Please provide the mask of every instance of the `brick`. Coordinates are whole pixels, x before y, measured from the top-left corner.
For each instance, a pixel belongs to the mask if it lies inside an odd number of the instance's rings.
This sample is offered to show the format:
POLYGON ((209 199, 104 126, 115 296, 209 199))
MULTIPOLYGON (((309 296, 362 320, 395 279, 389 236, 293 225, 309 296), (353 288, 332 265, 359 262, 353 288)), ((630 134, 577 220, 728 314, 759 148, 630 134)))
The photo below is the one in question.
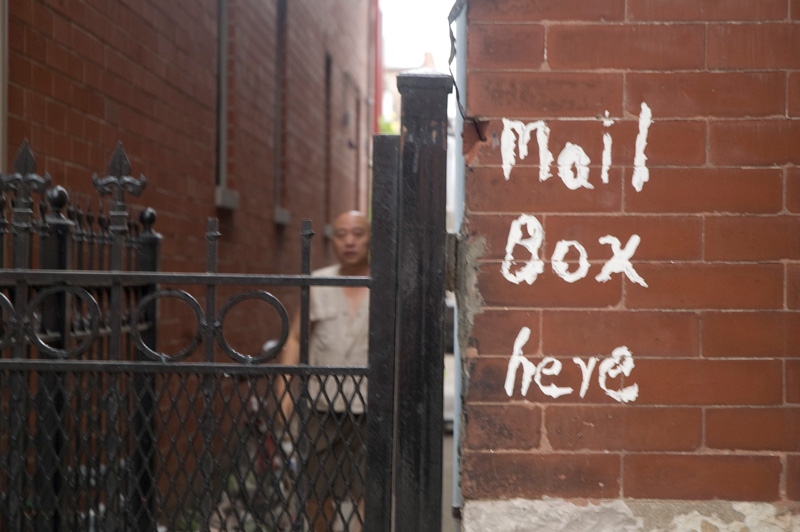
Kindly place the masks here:
POLYGON ((621 114, 623 87, 621 74, 613 74, 535 72, 472 72, 467 81, 467 111, 470 116, 481 117, 512 117, 517 118, 530 117, 543 118, 566 117, 586 117, 602 115, 606 110, 615 115, 621 114))
POLYGON ((46 59, 46 40, 44 36, 30 27, 26 27, 24 32, 25 42, 25 52, 29 58, 38 62, 44 63, 46 59))
POLYGON ((51 101, 46 103, 47 119, 47 124, 56 129, 65 131, 67 107, 51 101))
POLYGON ((38 3, 34 5, 33 13, 34 19, 33 24, 37 29, 39 31, 43 32, 46 36, 51 37, 53 34, 53 13, 49 8, 42 4, 38 3))
POLYGON ((467 44, 467 60, 469 69, 501 69, 505 68, 524 69, 538 68, 544 60, 544 27, 540 25, 520 24, 486 25, 479 25, 473 24, 468 27, 467 44))
POLYGON ((542 329, 542 352, 557 357, 609 355, 615 348, 623 344, 629 348, 635 357, 667 357, 672 356, 693 357, 698 355, 699 320, 693 313, 675 312, 581 311, 550 311, 543 314, 542 329))
POLYGON ((556 174, 544 182, 539 181, 538 159, 535 166, 517 166, 512 169, 508 181, 505 180, 502 169, 497 167, 482 167, 471 169, 466 176, 466 190, 467 204, 471 212, 492 212, 529 213, 569 212, 617 212, 621 210, 621 171, 612 169, 609 184, 590 189, 569 190, 556 174))
POLYGON ((719 456, 667 455, 639 455, 624 456, 624 496, 635 498, 699 500, 721 499, 726 500, 773 501, 778 499, 781 469, 780 458, 767 456, 719 456))
POLYGON ((788 98, 789 102, 788 109, 790 117, 800 117, 800 73, 796 72, 789 73, 789 94, 788 98))
POLYGON ((545 422, 548 440, 554 450, 581 450, 649 452, 690 451, 698 449, 702 441, 702 411, 698 408, 632 408, 625 406, 598 407, 594 406, 562 406, 550 405, 545 410, 545 422))
POLYGON ((47 101, 44 96, 30 91, 25 94, 25 104, 24 108, 25 116, 28 120, 42 124, 47 124, 46 105, 47 101))
POLYGON ((616 20, 623 20, 625 12, 625 0, 599 0, 587 4, 579 0, 563 0, 559 2, 551 2, 547 0, 516 0, 501 2, 490 0, 479 0, 469 3, 468 16, 470 21, 490 21, 537 22, 545 20, 611 21, 616 20))
POLYGON ((715 313, 703 313, 702 322, 702 353, 704 357, 771 357, 800 356, 797 349, 800 344, 800 314, 792 312, 727 312, 715 313))
POLYGON ((24 107, 24 95, 25 91, 18 85, 7 85, 7 93, 8 97, 7 102, 7 108, 11 114, 22 114, 24 107))
POLYGON ((626 283, 626 305, 630 308, 671 309, 774 309, 783 307, 783 267, 777 264, 746 265, 730 264, 634 264, 639 275, 645 279, 649 287, 642 287, 630 282, 626 283))
POLYGON ((760 23, 756 24, 728 24, 710 25, 708 28, 707 69, 780 69, 784 68, 795 69, 800 68, 800 25, 788 23, 760 23))
POLYGON ((28 24, 33 24, 33 3, 24 2, 20 3, 9 4, 9 14, 10 18, 18 18, 28 24))
POLYGON ((550 27, 547 36, 547 62, 555 70, 592 70, 605 69, 656 70, 699 69, 704 67, 705 29, 698 25, 603 25, 555 25, 550 27))
POLYGON ((500 215, 492 215, 470 214, 467 219, 467 228, 470 238, 478 238, 483 239, 485 246, 485 251, 480 258, 482 260, 503 260, 505 253, 505 248, 511 223, 518 218, 518 214, 500 215))
POLYGON ((638 115, 640 102, 645 101, 657 114, 657 118, 694 117, 720 117, 729 118, 783 115, 785 111, 785 74, 776 72, 742 73, 716 73, 700 72, 686 73, 672 72, 668 73, 628 74, 626 78, 626 90, 629 113, 638 115))
POLYGON ((800 217, 793 216, 762 217, 758 216, 725 216, 721 217, 707 217, 706 222, 705 247, 705 258, 709 261, 752 261, 789 259, 794 260, 800 259, 800 217))
POLYGON ((769 121, 741 121, 717 122, 710 124, 709 141, 710 159, 714 165, 782 166, 788 163, 800 164, 800 153, 796 148, 800 141, 800 121, 779 120, 769 121))
POLYGON ((47 58, 47 66, 63 72, 68 72, 70 63, 72 56, 67 48, 53 41, 49 40, 45 46, 45 54, 47 58))
MULTIPOLYGON (((785 385, 787 402, 793 404, 800 404, 800 360, 788 360, 785 362, 786 366, 786 380, 785 385)), ((797 346, 793 346, 796 354, 797 346)))
POLYGON ((8 29, 7 40, 9 49, 24 55, 25 51, 25 30, 26 28, 21 21, 11 18, 8 23, 8 29))
POLYGON ((728 0, 724 2, 717 0, 628 0, 628 15, 631 20, 644 21, 743 21, 782 20, 786 18, 787 12, 787 3, 783 0, 760 0, 756 2, 749 0, 728 0))
POLYGON ((533 331, 532 337, 534 344, 538 346, 540 335, 539 330, 540 312, 534 311, 512 310, 491 310, 485 309, 480 313, 474 316, 474 323, 470 336, 477 341, 477 348, 480 355, 503 354, 510 353, 514 337, 522 327, 527 327, 533 331), (513 335, 512 339, 508 338, 513 335))
POLYGON ((645 183, 641 192, 629 191, 625 197, 625 211, 647 213, 743 213, 761 214, 778 213, 783 209, 782 194, 782 178, 780 169, 659 168, 650 169, 650 180, 645 183))
POLYGON ((54 95, 56 86, 55 83, 55 77, 50 69, 34 63, 31 67, 30 89, 46 96, 54 95))
POLYGON ((539 499, 545 496, 569 498, 611 498, 619 495, 619 477, 620 459, 619 455, 597 454, 550 454, 546 455, 519 453, 466 453, 462 459, 462 488, 464 497, 468 499, 493 498, 516 498, 539 499))
POLYGON ((69 21, 62 16, 56 14, 53 18, 53 37, 55 41, 65 46, 70 45, 71 41, 72 25, 69 21))
POLYGON ((634 256, 635 260, 696 260, 701 258, 702 220, 698 217, 624 216, 565 216, 551 215, 544 217, 544 227, 546 238, 544 245, 547 256, 551 254, 558 240, 577 240, 586 250, 590 260, 606 260, 611 258, 612 254, 610 247, 599 242, 600 237, 611 235, 619 239, 624 247, 632 235, 636 234, 642 239, 634 256))
POLYGON ((73 27, 72 32, 72 47, 74 51, 85 59, 99 65, 103 65, 105 61, 105 46, 93 35, 77 27, 73 27))
POLYGON ((787 296, 787 307, 794 310, 800 310, 800 264, 789 264, 786 266, 787 272, 787 284, 786 288, 787 296))
POLYGON ((777 451, 800 452, 800 408, 777 408, 755 409, 750 408, 712 409, 706 410, 706 446, 716 449, 762 451, 777 451), (747 427, 746 431, 741 429, 747 427))
MULTIPOLYGON (((615 275, 607 283, 599 283, 594 280, 593 276, 600 272, 600 265, 590 269, 588 277, 572 283, 567 283, 548 268, 530 285, 524 282, 517 285, 504 278, 501 273, 501 263, 481 263, 478 284, 479 290, 487 306, 559 307, 603 307, 614 306, 620 303, 622 283, 619 275, 615 275)), ((516 265, 520 265, 530 257, 523 257, 526 250, 517 246, 516 265)), ((517 269, 512 267, 512 273, 517 269)))
POLYGON ((539 445, 541 432, 541 408, 528 405, 471 405, 466 406, 464 410, 464 434, 463 447, 471 451, 522 450, 536 449, 539 445))
POLYGON ((635 360, 635 368, 631 371, 630 382, 626 379, 626 385, 636 382, 640 390, 636 405, 777 405, 783 403, 782 382, 782 365, 780 361, 768 360, 732 360, 652 359, 640 358, 635 360))
MULTIPOLYGON (((659 109, 653 108, 654 121, 648 132, 648 142, 645 152, 647 159, 647 165, 651 170, 651 175, 655 166, 700 166, 706 163, 706 126, 703 122, 695 121, 678 121, 660 120, 658 117, 659 109)), ((614 145, 619 144, 619 155, 615 155, 614 165, 624 165, 632 168, 635 155, 635 140, 638 133, 638 119, 634 121, 625 121, 620 123, 613 132, 614 145)))
MULTIPOLYGON (((800 455, 788 455, 787 460, 786 474, 787 482, 787 495, 790 500, 796 501, 800 501, 800 455)), ((800 10, 800 5, 798 5, 798 9, 800 10)))
MULTIPOLYGON (((612 135, 612 172, 622 166, 632 167, 635 153, 635 141, 638 134, 638 110, 636 119, 616 119, 612 126, 605 128, 599 118, 594 120, 553 120, 546 122, 551 131, 548 147, 556 161, 566 142, 580 145, 591 160, 589 180, 596 188, 601 188, 600 171, 603 148, 603 135, 606 131, 612 135)), ((697 166, 705 164, 706 156, 705 148, 706 126, 703 121, 663 120, 657 118, 649 131, 646 151, 648 167, 663 165, 697 166)), ((490 120, 484 134, 488 141, 480 145, 478 155, 480 165, 502 165, 499 139, 504 129, 501 120, 490 120)), ((521 161, 515 152, 516 164, 538 164, 538 147, 534 136, 528 146, 529 156, 521 161)), ((557 166, 552 166, 551 173, 557 178, 557 166)), ((465 149, 471 149, 473 144, 465 145, 465 149)))
MULTIPOLYGON (((639 260, 699 260, 701 256, 701 241, 702 219, 693 217, 617 216, 570 216, 547 215, 539 217, 545 231, 545 241, 542 247, 544 257, 550 258, 558 240, 577 240, 586 249, 589 260, 607 260, 611 256, 610 247, 599 243, 599 238, 609 234, 618 238, 624 245, 633 234, 638 234, 642 240, 634 256, 639 260)), ((484 238, 487 248, 481 260, 502 260, 505 256, 505 248, 511 224, 519 215, 493 215, 471 214, 468 219, 470 236, 484 238)))
POLYGON ((30 84, 32 75, 32 66, 30 61, 21 54, 10 52, 9 55, 8 78, 10 83, 16 83, 23 87, 27 87, 28 84, 30 84))
MULTIPOLYGON (((577 403, 606 404, 617 405, 616 400, 607 395, 597 383, 597 368, 593 373, 592 379, 584 398, 580 397, 582 378, 581 367, 570 358, 560 359, 562 366, 561 372, 556 376, 542 378, 542 385, 547 387, 550 383, 560 387, 573 388, 572 392, 556 399, 544 394, 535 382, 531 382, 526 394, 522 395, 523 369, 519 368, 516 373, 516 378, 511 396, 507 395, 504 386, 508 371, 510 356, 514 342, 519 330, 507 330, 507 357, 480 357, 470 360, 469 367, 470 380, 466 392, 465 403, 506 403, 524 401, 533 403, 562 404, 577 403)), ((538 365, 544 357, 537 355, 536 338, 532 337, 530 342, 523 347, 523 356, 532 363, 538 365)), ((611 379, 607 387, 613 390, 618 384, 617 379, 611 379)))

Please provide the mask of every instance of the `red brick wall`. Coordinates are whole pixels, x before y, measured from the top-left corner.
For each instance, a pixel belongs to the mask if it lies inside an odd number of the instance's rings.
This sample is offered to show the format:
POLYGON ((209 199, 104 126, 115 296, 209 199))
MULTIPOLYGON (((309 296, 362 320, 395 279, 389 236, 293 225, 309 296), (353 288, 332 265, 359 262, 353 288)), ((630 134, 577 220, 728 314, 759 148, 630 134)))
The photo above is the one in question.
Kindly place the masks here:
MULTIPOLYGON (((334 259, 321 232, 326 221, 323 189, 324 115, 324 70, 326 52, 332 56, 332 158, 330 216, 347 209, 364 208, 367 193, 369 4, 365 2, 289 0, 284 115, 283 207, 291 213, 291 223, 283 228, 273 222, 273 179, 276 1, 229 0, 228 116, 228 187, 240 194, 240 208, 231 212, 215 208, 217 113, 217 0, 188 1, 16 0, 9 3, 8 152, 11 160, 24 138, 28 138, 37 158, 39 173, 49 172, 54 182, 70 189, 75 197, 95 197, 90 175, 103 173, 117 140, 123 141, 135 175, 144 174, 149 182, 142 198, 128 198, 134 207, 152 206, 159 212, 155 229, 164 235, 162 269, 166 271, 205 271, 205 220, 210 216, 220 217, 220 271, 236 272, 298 273, 300 260, 299 237, 302 218, 312 218, 318 236, 314 240, 314 268, 326 265, 334 259), (360 120, 356 119, 356 105, 360 105, 360 120), (357 198, 356 174, 361 180, 357 198)), ((226 327, 226 336, 237 349, 253 353, 271 334, 269 313, 255 319, 246 311, 247 321, 226 327)), ((175 319, 161 349, 171 353, 187 344, 195 329, 189 320, 175 319)), ((295 292, 281 292, 291 310, 297 300, 295 292)))
MULTIPOLYGON (((467 231, 473 240, 485 239, 486 251, 479 263, 478 287, 484 302, 471 332, 474 348, 467 351, 462 484, 465 499, 531 498, 629 498, 773 501, 800 501, 800 173, 800 1, 613 0, 544 2, 472 0, 468 4, 467 49, 467 114, 488 122, 484 143, 465 125, 467 231), (514 164, 505 180, 502 154, 504 118, 525 124, 541 120, 550 128, 549 149, 556 161, 567 142, 581 146, 590 160, 588 184, 572 191, 559 176, 558 162, 550 166, 552 177, 540 183, 538 141, 534 130, 524 160, 515 146, 514 164), (534 216, 545 233, 537 252, 545 267, 532 284, 510 282, 500 273, 512 222, 523 214, 534 216), (625 273, 613 273, 606 283, 594 279, 614 253, 598 240, 612 234, 624 248, 634 234, 642 240, 629 262, 648 287, 633 282, 625 273), (553 272, 551 258, 560 239, 583 245, 590 267, 582 279, 570 284, 553 272), (638 386, 637 399, 622 404, 604 392, 599 383, 602 363, 620 345, 630 349, 633 365, 627 377, 610 361, 606 389, 638 386), (524 326, 532 331, 521 355, 538 367, 537 378, 523 397, 523 367, 515 373, 511 397, 504 390, 516 337, 524 326), (645 151, 649 179, 637 192, 632 180, 642 102, 653 111, 645 151), (604 132, 613 137, 608 184, 601 181, 604 132), (581 365, 598 356, 583 399, 581 365), (573 392, 555 399, 542 392, 549 385, 572 388, 573 392), (547 356, 562 363, 561 373, 541 361, 547 356), (606 110, 614 125, 603 125, 606 110)), ((510 273, 518 272, 532 255, 520 244, 513 246, 510 273)), ((577 272, 579 254, 573 245, 566 257, 571 273, 577 272)))

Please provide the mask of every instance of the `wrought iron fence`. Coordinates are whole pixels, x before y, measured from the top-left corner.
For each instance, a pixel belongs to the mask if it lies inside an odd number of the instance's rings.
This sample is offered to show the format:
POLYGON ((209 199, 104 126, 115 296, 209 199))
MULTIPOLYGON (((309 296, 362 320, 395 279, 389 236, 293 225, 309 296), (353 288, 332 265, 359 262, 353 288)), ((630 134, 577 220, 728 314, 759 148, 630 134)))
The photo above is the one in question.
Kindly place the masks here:
MULTIPOLYGON (((0 209, 0 251, 10 247, 9 266, 0 272, 0 529, 12 531, 71 530, 226 531, 329 530, 364 521, 359 499, 363 498, 366 433, 364 386, 369 368, 289 366, 273 364, 287 337, 290 322, 284 306, 265 287, 295 287, 300 293, 303 330, 308 330, 308 296, 310 285, 371 286, 369 277, 311 277, 310 272, 310 222, 305 222, 302 237, 302 272, 298 275, 225 275, 217 273, 217 221, 208 220, 206 273, 166 273, 157 271, 160 236, 153 231, 155 212, 146 208, 135 221, 125 205, 125 193, 139 195, 147 180, 131 178, 129 162, 121 145, 113 153, 106 178, 92 178, 99 194, 114 196, 107 210, 92 211, 36 172, 35 160, 26 142, 17 157, 14 174, 0 177, 11 202, 0 209), (256 354, 239 353, 224 337, 225 322, 234 307, 252 299, 268 305, 277 313, 281 333, 272 346, 256 354), (158 308, 167 299, 187 306, 197 322, 189 344, 174 354, 157 351, 158 308), (217 308, 219 288, 240 290, 217 308), (346 432, 345 444, 333 442, 346 432)), ((301 361, 307 362, 307 341, 302 342, 301 361)))

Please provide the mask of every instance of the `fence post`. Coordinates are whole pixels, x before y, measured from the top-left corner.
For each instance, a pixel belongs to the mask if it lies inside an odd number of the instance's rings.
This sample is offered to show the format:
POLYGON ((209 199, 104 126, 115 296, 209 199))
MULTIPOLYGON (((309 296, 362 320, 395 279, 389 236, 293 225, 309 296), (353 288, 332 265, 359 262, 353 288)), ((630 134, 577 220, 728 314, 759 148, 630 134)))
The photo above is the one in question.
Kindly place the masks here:
POLYGON ((444 339, 445 283, 447 106, 447 98, 454 84, 451 77, 427 69, 399 75, 397 84, 402 100, 398 237, 397 371, 396 520, 396 532, 441 532, 441 523, 444 339))
MULTIPOLYGON (((43 193, 50 184, 50 176, 45 174, 44 178, 36 174, 36 161, 26 139, 21 146, 15 158, 13 175, 0 175, 3 191, 13 190, 11 231, 12 237, 12 267, 16 269, 25 269, 30 267, 31 247, 31 235, 33 228, 32 192, 43 193)), ((9 415, 9 448, 14 450, 9 454, 9 472, 8 485, 9 527, 13 529, 21 529, 25 518, 24 498, 28 490, 25 467, 26 450, 25 433, 26 428, 25 423, 27 396, 27 384, 22 372, 12 372, 10 379, 10 395, 11 411, 9 415)), ((28 302, 28 283, 23 279, 16 282, 13 292, 13 302, 18 319, 26 315, 28 302)), ((28 349, 23 326, 17 326, 12 351, 12 358, 21 359, 28 357, 28 349)))
MULTIPOLYGON (((35 402, 37 415, 35 443, 38 455, 34 481, 39 507, 36 513, 36 530, 59 530, 61 525, 60 500, 63 494, 61 488, 63 484, 61 457, 65 439, 62 428, 61 421, 64 406, 63 375, 51 371, 39 376, 35 402)), ((47 190, 46 198, 51 207, 50 214, 45 214, 43 222, 44 229, 39 246, 39 268, 45 270, 72 270, 73 222, 64 217, 62 212, 69 199, 66 190, 61 185, 47 190)), ((41 303, 41 331, 52 338, 46 343, 57 350, 68 348, 70 329, 69 316, 70 296, 65 292, 55 294, 41 303)), ((40 351, 39 358, 44 357, 40 351)))
POLYGON ((391 530, 392 500, 392 465, 395 383, 395 337, 396 329, 398 177, 399 173, 399 137, 395 135, 375 135, 373 139, 373 194, 370 264, 372 283, 370 293, 370 317, 368 401, 369 413, 368 417, 366 477, 371 487, 365 494, 365 523, 364 532, 382 532, 391 530))
MULTIPOLYGON (((156 405, 154 375, 138 373, 133 378, 135 397, 139 399, 135 407, 132 423, 135 436, 131 470, 132 472, 129 490, 130 512, 136 524, 135 530, 142 532, 149 532, 156 529, 154 467, 155 444, 152 437, 154 430, 154 412, 156 405)), ((160 270, 160 247, 163 235, 153 231, 156 215, 155 209, 147 208, 140 215, 142 230, 136 239, 135 270, 141 272, 154 272, 160 270)), ((139 322, 131 322, 130 327, 146 327, 139 333, 142 341, 153 349, 157 351, 157 310, 156 301, 152 301, 144 309, 139 322)), ((136 299, 137 302, 157 289, 155 283, 142 288, 136 299)), ((147 360, 143 353, 137 349, 136 360, 147 360)))

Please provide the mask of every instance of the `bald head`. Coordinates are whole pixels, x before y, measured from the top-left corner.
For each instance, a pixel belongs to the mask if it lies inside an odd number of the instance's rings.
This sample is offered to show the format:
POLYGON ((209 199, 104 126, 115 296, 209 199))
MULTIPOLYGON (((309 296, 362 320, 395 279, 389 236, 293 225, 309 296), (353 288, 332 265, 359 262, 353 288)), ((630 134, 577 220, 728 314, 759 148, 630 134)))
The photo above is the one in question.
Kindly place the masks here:
POLYGON ((358 211, 349 211, 338 215, 333 224, 333 237, 334 251, 340 263, 343 274, 359 275, 366 274, 363 270, 368 270, 368 263, 370 239, 370 223, 366 216, 358 211))

